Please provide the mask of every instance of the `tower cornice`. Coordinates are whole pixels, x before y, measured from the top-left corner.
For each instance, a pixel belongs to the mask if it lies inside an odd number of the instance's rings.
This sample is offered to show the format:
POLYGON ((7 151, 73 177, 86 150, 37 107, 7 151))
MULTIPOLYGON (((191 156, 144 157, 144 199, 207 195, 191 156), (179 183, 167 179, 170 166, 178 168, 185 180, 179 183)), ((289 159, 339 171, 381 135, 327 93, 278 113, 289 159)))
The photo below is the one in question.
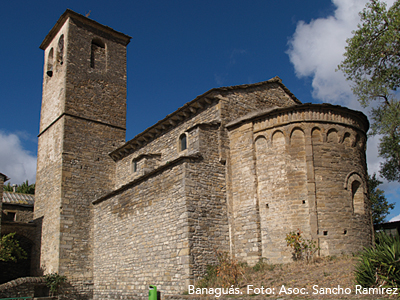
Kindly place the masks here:
POLYGON ((67 20, 70 18, 78 20, 94 28, 99 29, 104 32, 106 32, 111 35, 115 37, 119 42, 125 46, 129 44, 131 37, 115 30, 107 26, 101 24, 95 21, 73 11, 68 8, 60 17, 56 23, 47 35, 39 47, 40 49, 45 50, 50 43, 54 38, 57 33, 67 20))

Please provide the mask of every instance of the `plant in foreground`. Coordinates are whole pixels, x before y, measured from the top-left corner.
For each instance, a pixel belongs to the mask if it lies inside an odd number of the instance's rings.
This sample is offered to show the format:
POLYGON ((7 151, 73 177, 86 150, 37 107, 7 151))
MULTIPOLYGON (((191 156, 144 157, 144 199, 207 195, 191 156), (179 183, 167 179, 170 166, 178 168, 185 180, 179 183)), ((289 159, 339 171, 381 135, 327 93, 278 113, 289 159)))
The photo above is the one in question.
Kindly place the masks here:
POLYGON ((196 287, 200 288, 209 287, 229 287, 233 285, 236 286, 238 285, 239 281, 245 272, 245 264, 241 263, 235 258, 231 258, 229 253, 216 250, 215 251, 217 262, 215 265, 208 265, 206 274, 203 279, 199 280, 196 284, 196 287))
POLYGON ((360 253, 358 262, 355 269, 355 277, 356 283, 364 287, 379 287, 398 288, 400 285, 400 239, 398 235, 395 236, 389 235, 383 232, 381 232, 376 235, 376 242, 374 247, 366 248, 360 253))
POLYGON ((298 261, 301 260, 306 259, 307 263, 308 263, 312 260, 314 255, 319 249, 319 247, 316 247, 316 242, 311 239, 304 239, 302 235, 302 233, 300 229, 298 229, 297 232, 293 231, 287 234, 285 239, 287 243, 287 246, 292 248, 293 250, 293 256, 294 260, 298 261))
POLYGON ((24 249, 21 248, 17 239, 15 239, 15 234, 17 233, 13 232, 15 233, 10 233, 6 235, 3 235, 0 240, 0 261, 10 261, 17 262, 18 259, 25 259, 27 258, 27 254, 24 249))
POLYGON ((51 294, 53 295, 57 295, 59 290, 61 286, 66 280, 67 279, 66 276, 62 276, 57 273, 53 273, 45 275, 46 283, 46 284, 50 289, 51 294))

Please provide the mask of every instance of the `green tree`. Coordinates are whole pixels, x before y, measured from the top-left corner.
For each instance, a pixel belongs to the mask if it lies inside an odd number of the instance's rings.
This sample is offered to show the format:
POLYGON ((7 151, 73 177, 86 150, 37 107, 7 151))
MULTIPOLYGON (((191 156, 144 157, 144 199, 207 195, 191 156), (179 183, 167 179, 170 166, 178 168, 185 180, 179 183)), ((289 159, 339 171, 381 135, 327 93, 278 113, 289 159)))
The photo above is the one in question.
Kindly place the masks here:
POLYGON ((389 214, 389 210, 395 208, 393 203, 389 204, 384 194, 384 191, 378 188, 378 186, 383 183, 376 178, 375 172, 372 176, 368 175, 368 187, 372 210, 372 217, 374 225, 384 222, 385 218, 389 214))
MULTIPOLYGON (((16 191, 17 193, 30 194, 35 194, 35 184, 29 184, 28 180, 26 180, 26 182, 16 186, 16 191)), ((3 186, 3 190, 9 192, 13 192, 13 186, 8 183, 8 184, 3 186)))
POLYGON ((347 44, 344 61, 337 67, 344 72, 346 79, 353 82, 352 90, 363 107, 371 106, 371 127, 373 136, 378 134, 382 136, 379 147, 379 155, 384 158, 380 172, 383 177, 390 181, 400 181, 400 105, 397 90, 400 85, 400 72, 399 68, 400 58, 400 0, 395 1, 392 7, 387 9, 386 3, 375 0, 371 0, 367 4, 365 9, 360 13, 361 22, 351 38, 347 40, 347 44))
POLYGON ((19 259, 25 259, 27 258, 27 254, 20 246, 18 240, 14 239, 15 233, 9 233, 11 234, 4 235, 1 237, 0 242, 0 261, 11 261, 15 262, 19 259))

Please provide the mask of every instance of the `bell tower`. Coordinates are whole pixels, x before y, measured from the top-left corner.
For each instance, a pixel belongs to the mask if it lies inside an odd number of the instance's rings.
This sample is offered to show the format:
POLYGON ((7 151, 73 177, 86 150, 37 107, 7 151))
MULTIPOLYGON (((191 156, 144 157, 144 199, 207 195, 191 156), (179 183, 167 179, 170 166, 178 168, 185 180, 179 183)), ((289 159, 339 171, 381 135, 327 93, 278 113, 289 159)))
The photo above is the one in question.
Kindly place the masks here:
POLYGON ((93 227, 91 202, 98 196, 112 189, 114 178, 114 161, 107 155, 125 142, 126 112, 126 47, 130 41, 130 37, 67 9, 45 38, 40 47, 45 53, 44 64, 43 87, 38 153, 36 188, 35 219, 41 219, 42 225, 40 260, 40 266, 45 273, 57 272, 76 284, 91 285, 93 260, 93 227))

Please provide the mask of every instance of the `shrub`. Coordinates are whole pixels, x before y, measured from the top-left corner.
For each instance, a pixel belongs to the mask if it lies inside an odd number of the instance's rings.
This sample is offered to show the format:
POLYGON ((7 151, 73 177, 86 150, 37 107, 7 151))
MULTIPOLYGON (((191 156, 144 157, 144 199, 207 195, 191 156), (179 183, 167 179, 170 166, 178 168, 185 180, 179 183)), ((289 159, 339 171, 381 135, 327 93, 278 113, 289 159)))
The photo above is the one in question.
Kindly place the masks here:
POLYGON ((358 262, 355 269, 355 277, 356 283, 364 287, 387 287, 389 288, 394 287, 398 288, 400 281, 400 239, 398 235, 394 236, 382 232, 376 234, 376 243, 374 247, 366 248, 360 253, 358 262))
POLYGON ((302 235, 302 233, 300 229, 298 229, 297 232, 293 231, 287 234, 285 239, 287 243, 287 246, 293 248, 293 256, 294 260, 301 260, 306 259, 307 263, 311 261, 312 260, 314 255, 319 249, 319 247, 316 247, 316 242, 311 239, 304 239, 302 235))
POLYGON ((207 272, 203 279, 199 280, 196 284, 196 287, 200 288, 209 287, 229 287, 233 285, 237 286, 239 281, 244 274, 245 270, 245 264, 238 262, 238 260, 230 257, 229 253, 215 250, 217 261, 216 265, 211 265, 207 266, 207 272))
POLYGON ((253 271, 256 272, 272 271, 275 269, 276 265, 269 264, 267 258, 261 257, 259 260, 252 268, 253 271))
POLYGON ((237 286, 239 278, 244 274, 244 264, 238 262, 237 258, 231 258, 228 252, 224 252, 216 251, 218 262, 216 269, 217 277, 221 278, 221 287, 228 286, 228 287, 232 285, 237 286))
POLYGON ((10 233, 6 235, 1 236, 0 243, 0 261, 10 261, 17 262, 17 260, 21 259, 25 259, 27 258, 27 254, 24 249, 21 248, 17 239, 15 239, 15 234, 17 233, 13 232, 15 233, 10 233))
POLYGON ((60 287, 65 282, 67 278, 64 276, 62 276, 57 273, 53 273, 45 275, 46 283, 46 284, 50 289, 51 294, 53 295, 57 295, 60 287))

